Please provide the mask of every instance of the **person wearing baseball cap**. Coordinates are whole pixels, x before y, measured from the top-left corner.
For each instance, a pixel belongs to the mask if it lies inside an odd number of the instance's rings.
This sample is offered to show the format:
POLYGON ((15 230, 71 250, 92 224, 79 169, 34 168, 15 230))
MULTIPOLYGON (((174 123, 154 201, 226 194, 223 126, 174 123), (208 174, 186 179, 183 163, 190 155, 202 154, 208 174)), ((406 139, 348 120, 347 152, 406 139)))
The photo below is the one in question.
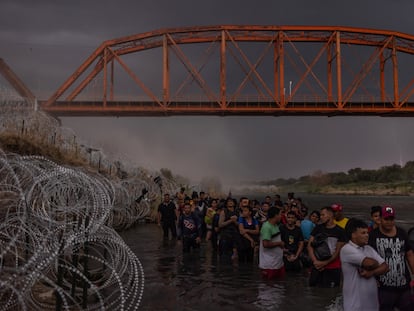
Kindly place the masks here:
POLYGON ((381 208, 381 218, 386 219, 392 218, 393 220, 395 217, 395 211, 393 207, 389 206, 385 206, 381 208))
POLYGON ((392 206, 386 205, 381 208, 381 218, 379 227, 371 231, 369 235, 369 243, 387 263, 389 267, 389 271, 377 278, 379 284, 378 293, 380 306, 380 310, 393 310, 396 308, 401 311, 405 311, 414 310, 414 303, 411 297, 411 292, 410 287, 414 286, 414 281, 411 277, 409 269, 414 273, 414 250, 409 242, 408 235, 405 230, 395 225, 395 220, 396 214, 395 210, 392 206))
POLYGON ((349 219, 343 215, 343 208, 341 204, 339 204, 335 203, 331 205, 331 207, 334 213, 334 220, 335 224, 336 224, 342 228, 345 229, 347 223, 349 219))

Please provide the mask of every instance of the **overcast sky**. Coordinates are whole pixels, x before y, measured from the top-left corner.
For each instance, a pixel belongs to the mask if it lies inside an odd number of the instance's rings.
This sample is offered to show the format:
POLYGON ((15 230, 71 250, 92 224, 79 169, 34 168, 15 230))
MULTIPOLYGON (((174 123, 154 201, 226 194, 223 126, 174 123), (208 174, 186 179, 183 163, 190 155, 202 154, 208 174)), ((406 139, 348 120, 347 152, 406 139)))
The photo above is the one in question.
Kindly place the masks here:
MULTIPOLYGON (((124 158, 151 169, 170 168, 173 172, 198 180, 205 176, 216 176, 227 182, 243 180, 262 180, 283 177, 297 177, 321 170, 325 172, 344 171, 357 167, 369 169, 414 160, 414 120, 410 118, 352 117, 186 117, 160 118, 63 118, 63 126, 71 128, 88 143, 116 157, 124 158)), ((110 39, 162 28, 204 25, 237 24, 246 25, 326 25, 349 26, 393 30, 411 34, 414 30, 414 2, 410 0, 357 0, 337 1, 315 0, 266 1, 218 0, 201 1, 141 0, 113 1, 101 0, 73 0, 69 1, 43 0, 0 0, 0 55, 40 99, 47 99, 103 41, 110 39)), ((0 84, 5 84, 1 77, 0 84)))

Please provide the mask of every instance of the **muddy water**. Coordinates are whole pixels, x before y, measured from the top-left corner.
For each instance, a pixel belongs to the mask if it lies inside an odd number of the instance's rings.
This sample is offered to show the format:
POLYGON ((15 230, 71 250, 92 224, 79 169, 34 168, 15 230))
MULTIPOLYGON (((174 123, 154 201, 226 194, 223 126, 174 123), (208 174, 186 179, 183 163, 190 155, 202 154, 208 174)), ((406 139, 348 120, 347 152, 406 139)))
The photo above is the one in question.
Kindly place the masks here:
MULTIPOLYGON (((121 233, 127 243, 136 254, 143 265, 145 273, 145 288, 140 310, 279 310, 283 311, 324 310, 341 310, 341 296, 340 289, 327 289, 311 288, 307 285, 308 275, 306 270, 296 274, 288 274, 283 280, 263 281, 256 264, 234 266, 228 263, 222 263, 207 243, 202 244, 199 254, 190 254, 183 256, 180 242, 162 240, 162 230, 156 224, 139 224, 127 231, 121 233)), ((302 195, 303 200, 311 210, 336 202, 343 204, 345 213, 348 217, 357 217, 368 219, 370 206, 374 205, 391 204, 397 209, 397 224, 407 229, 414 226, 414 210, 413 206, 414 198, 410 197, 323 196, 308 196, 302 195)))

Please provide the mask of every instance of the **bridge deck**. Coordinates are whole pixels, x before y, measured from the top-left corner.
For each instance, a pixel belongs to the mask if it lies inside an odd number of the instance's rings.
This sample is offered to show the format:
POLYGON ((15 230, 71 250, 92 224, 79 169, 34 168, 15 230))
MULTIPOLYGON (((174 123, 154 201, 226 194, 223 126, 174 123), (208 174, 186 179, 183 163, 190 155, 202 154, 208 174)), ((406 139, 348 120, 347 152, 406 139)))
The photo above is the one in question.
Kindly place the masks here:
POLYGON ((243 115, 268 116, 309 116, 372 115, 395 116, 414 116, 414 103, 405 103, 403 107, 395 108, 392 103, 374 102, 369 103, 363 102, 349 102, 343 107, 338 107, 337 103, 329 102, 288 102, 282 106, 277 103, 265 101, 247 102, 237 102, 229 103, 222 107, 217 103, 193 101, 177 101, 162 105, 156 102, 148 101, 109 101, 105 103, 96 101, 60 101, 51 106, 46 106, 44 102, 40 103, 42 110, 56 116, 162 116, 185 115, 215 115, 220 116, 243 115))

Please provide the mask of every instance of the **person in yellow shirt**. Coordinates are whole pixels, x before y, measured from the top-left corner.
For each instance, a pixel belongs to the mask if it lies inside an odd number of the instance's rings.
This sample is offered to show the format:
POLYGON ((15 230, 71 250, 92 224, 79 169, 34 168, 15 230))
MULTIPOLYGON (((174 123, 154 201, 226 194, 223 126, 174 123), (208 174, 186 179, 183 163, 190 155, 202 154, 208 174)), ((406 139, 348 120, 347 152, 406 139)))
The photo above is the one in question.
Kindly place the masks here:
POLYGON ((336 204, 332 204, 331 207, 334 212, 334 220, 335 224, 336 224, 342 228, 345 229, 345 227, 349 219, 343 215, 343 208, 341 204, 334 203, 336 204))
POLYGON ((208 207, 206 211, 206 215, 204 217, 204 221, 206 225, 207 231, 206 237, 206 241, 207 241, 211 240, 212 236, 212 228, 214 216, 216 214, 218 205, 218 200, 216 199, 212 199, 210 202, 210 206, 208 207))

